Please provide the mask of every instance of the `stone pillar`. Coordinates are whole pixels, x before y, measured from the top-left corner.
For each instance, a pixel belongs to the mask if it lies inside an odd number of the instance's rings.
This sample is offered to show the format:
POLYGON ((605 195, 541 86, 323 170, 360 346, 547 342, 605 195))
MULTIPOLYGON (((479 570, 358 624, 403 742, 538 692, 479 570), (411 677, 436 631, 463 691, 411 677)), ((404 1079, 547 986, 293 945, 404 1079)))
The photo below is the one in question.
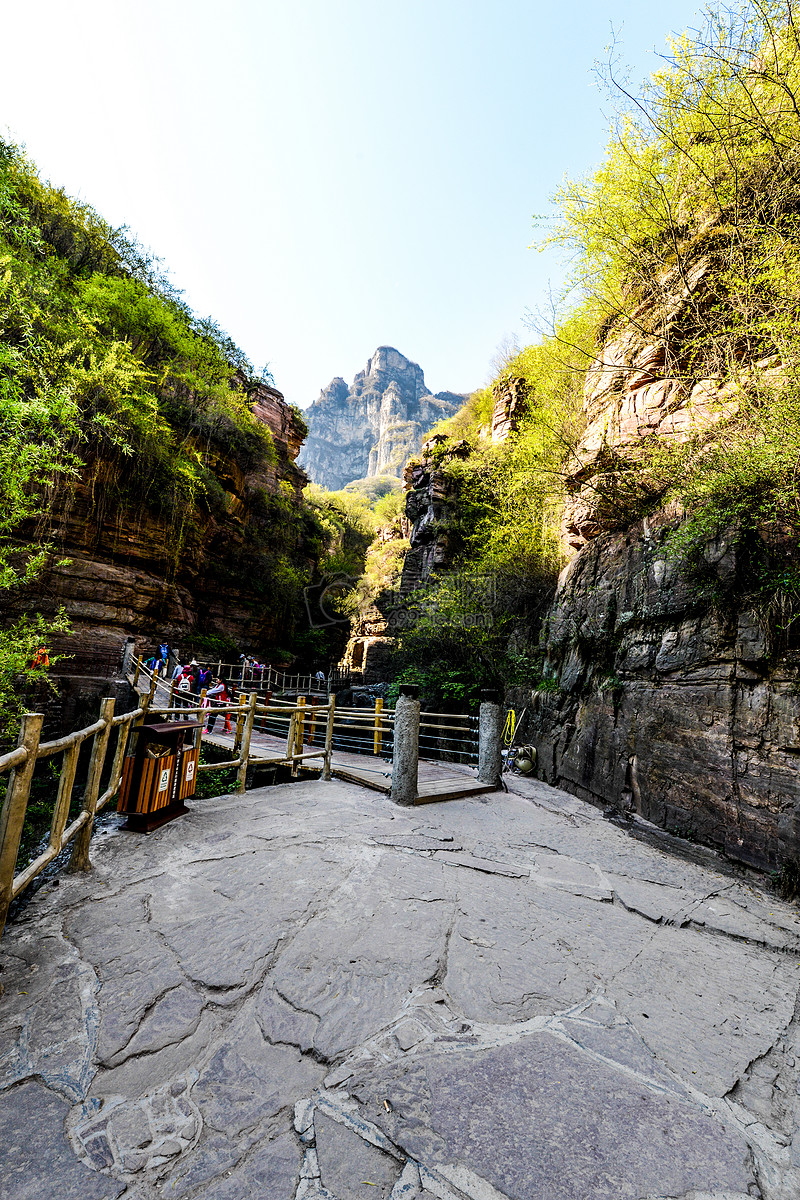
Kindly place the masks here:
POLYGON ((479 719, 479 754, 478 777, 480 781, 498 788, 500 787, 502 768, 502 709, 497 691, 481 691, 481 699, 479 719))
POLYGON ((132 669, 132 663, 135 646, 135 639, 129 636, 124 643, 122 649, 122 660, 120 673, 124 678, 132 669))
POLYGON ((411 685, 401 685, 398 699, 395 710, 394 729, 394 747, 391 791, 390 796, 395 803, 406 806, 413 806, 418 794, 418 767, 420 704, 418 697, 418 687, 411 685))

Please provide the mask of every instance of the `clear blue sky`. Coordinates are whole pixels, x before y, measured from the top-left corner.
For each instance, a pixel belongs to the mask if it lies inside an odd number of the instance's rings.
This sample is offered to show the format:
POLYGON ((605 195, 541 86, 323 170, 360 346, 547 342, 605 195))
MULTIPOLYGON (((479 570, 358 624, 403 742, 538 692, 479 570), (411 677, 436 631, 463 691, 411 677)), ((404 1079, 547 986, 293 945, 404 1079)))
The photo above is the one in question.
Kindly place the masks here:
POLYGON ((564 174, 582 175, 600 163, 605 143, 604 97, 593 81, 593 62, 603 57, 613 25, 636 76, 651 73, 668 34, 694 25, 701 0, 677 0, 662 9, 643 0, 577 0, 561 4, 529 0, 131 0, 5 0, 0 27, 0 130, 26 146, 45 177, 95 206, 112 224, 125 224, 161 257, 196 312, 213 315, 257 364, 268 361, 287 399, 306 407, 335 374, 350 380, 378 344, 390 343, 422 365, 430 389, 467 391, 485 382, 496 346, 509 336, 530 340, 523 319, 564 276, 557 256, 531 250, 533 213, 544 213, 564 174))

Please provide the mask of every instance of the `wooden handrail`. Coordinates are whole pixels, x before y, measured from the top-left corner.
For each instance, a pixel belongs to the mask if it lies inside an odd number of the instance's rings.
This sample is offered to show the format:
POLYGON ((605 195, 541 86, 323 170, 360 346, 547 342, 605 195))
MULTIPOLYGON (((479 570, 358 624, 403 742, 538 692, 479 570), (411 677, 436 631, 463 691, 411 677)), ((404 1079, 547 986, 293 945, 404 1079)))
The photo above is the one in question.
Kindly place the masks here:
POLYGON ((15 750, 11 751, 0 757, 0 773, 13 768, 22 763, 24 763, 28 756, 28 749, 24 746, 18 746, 15 750))
POLYGON ((67 750, 76 745, 80 745, 84 741, 105 728, 106 722, 101 718, 92 725, 84 729, 72 733, 56 740, 40 744, 37 751, 37 759, 48 757, 67 750))

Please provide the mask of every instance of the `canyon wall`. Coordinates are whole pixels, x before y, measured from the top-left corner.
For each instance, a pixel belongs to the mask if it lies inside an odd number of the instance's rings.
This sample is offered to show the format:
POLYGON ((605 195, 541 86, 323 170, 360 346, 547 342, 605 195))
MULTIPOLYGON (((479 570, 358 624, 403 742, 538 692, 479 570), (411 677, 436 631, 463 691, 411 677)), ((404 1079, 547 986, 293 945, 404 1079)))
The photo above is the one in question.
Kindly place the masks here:
POLYGON ((338 490, 353 480, 383 475, 400 476, 405 460, 418 449, 423 436, 439 421, 452 415, 467 399, 464 395, 448 392, 432 395, 425 384, 423 370, 392 347, 382 346, 369 359, 365 370, 358 373, 349 387, 341 377, 334 378, 305 413, 309 428, 309 434, 299 460, 313 481, 331 490, 338 490))
MULTIPOLYGON (((537 746, 539 778, 620 814, 635 813, 675 833, 724 850, 732 858, 769 870, 800 854, 800 636, 777 606, 757 608, 747 600, 754 549, 732 529, 706 544, 691 562, 668 541, 685 516, 674 503, 634 522, 629 517, 630 481, 647 434, 680 441, 698 428, 710 430, 734 410, 738 390, 721 380, 671 378, 665 370, 671 326, 709 272, 700 262, 681 290, 662 280, 671 305, 638 313, 639 328, 607 339, 584 383, 584 431, 567 465, 568 494, 562 525, 567 562, 540 624, 517 627, 516 645, 541 656, 541 678, 509 690, 508 700, 524 718, 518 739, 537 746)), ((408 468, 406 480, 411 549, 405 560, 403 583, 410 588, 449 566, 459 501, 429 454, 408 468)), ((482 436, 499 440, 513 435, 521 398, 518 386, 497 389, 494 417, 482 436)), ((758 367, 767 381, 778 377, 779 365, 769 360, 758 367)), ((790 559, 795 546, 768 548, 790 559)))
POLYGON ((540 777, 595 803, 638 814, 670 831, 721 848, 732 857, 771 870, 797 853, 800 846, 800 642, 780 630, 769 616, 737 603, 741 550, 724 537, 706 546, 705 566, 729 602, 711 604, 699 594, 695 569, 666 552, 664 539, 675 522, 664 512, 621 533, 601 533, 567 566, 541 631, 545 685, 519 698, 530 707, 524 735, 538 747, 540 777))
POLYGON ((751 564, 769 554, 789 562, 795 547, 754 545, 731 528, 689 558, 668 538, 685 516, 675 503, 631 524, 631 496, 647 501, 647 478, 636 474, 646 439, 674 445, 691 437, 712 444, 716 425, 733 416, 751 374, 769 388, 781 379, 780 363, 773 359, 739 365, 736 379, 696 377, 680 366, 680 342, 676 333, 689 308, 702 312, 714 301, 714 263, 701 255, 688 268, 667 270, 653 282, 650 295, 624 327, 608 335, 586 377, 584 392, 585 429, 569 462, 563 536, 572 560, 563 572, 539 638, 544 660, 544 686, 533 693, 527 736, 538 746, 541 777, 589 800, 639 814, 663 827, 725 850, 731 857, 772 869, 800 851, 800 643, 793 627, 784 628, 778 605, 753 607, 751 564))
POLYGON ((58 496, 47 535, 56 547, 50 567, 30 588, 20 590, 6 607, 8 617, 34 610, 49 614, 63 606, 72 623, 73 635, 52 644, 73 657, 53 671, 89 676, 94 663, 111 675, 126 640, 132 636, 137 650, 151 651, 162 637, 183 649, 193 647, 195 637, 225 638, 244 649, 258 649, 282 638, 288 619, 276 590, 286 560, 301 569, 313 566, 314 558, 303 542, 302 489, 308 479, 295 462, 304 432, 294 412, 277 390, 261 384, 250 396, 252 411, 271 433, 275 452, 258 455, 244 467, 222 454, 208 461, 219 489, 213 505, 201 505, 184 515, 181 548, 176 552, 176 514, 162 515, 145 505, 136 510, 105 501, 103 493, 103 464, 97 463, 58 496))

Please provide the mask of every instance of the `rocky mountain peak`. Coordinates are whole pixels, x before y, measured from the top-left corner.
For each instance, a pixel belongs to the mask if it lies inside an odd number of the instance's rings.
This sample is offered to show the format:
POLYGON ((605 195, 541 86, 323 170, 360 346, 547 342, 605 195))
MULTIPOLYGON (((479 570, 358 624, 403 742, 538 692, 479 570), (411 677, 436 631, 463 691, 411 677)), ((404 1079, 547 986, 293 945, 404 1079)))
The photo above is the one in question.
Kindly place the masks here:
POLYGON ((300 463, 315 482, 334 490, 354 480, 381 475, 400 477, 405 459, 418 450, 427 431, 441 419, 451 416, 465 401, 467 395, 448 392, 432 394, 426 386, 423 369, 392 346, 384 345, 377 348, 349 387, 341 377, 335 377, 305 413, 310 432, 300 456, 300 463))

